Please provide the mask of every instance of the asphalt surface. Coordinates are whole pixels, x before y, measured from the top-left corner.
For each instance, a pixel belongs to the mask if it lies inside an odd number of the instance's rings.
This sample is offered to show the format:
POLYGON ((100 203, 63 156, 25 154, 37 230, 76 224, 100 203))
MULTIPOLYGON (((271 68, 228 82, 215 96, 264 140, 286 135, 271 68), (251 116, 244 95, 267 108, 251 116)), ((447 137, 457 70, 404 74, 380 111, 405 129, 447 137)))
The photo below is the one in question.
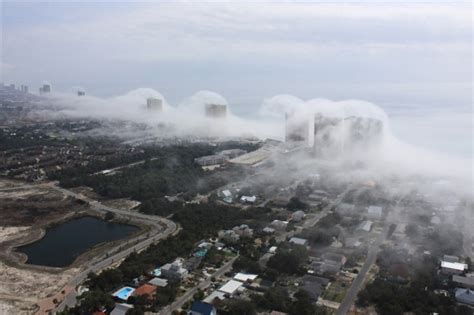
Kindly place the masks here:
POLYGON ((211 285, 211 278, 218 278, 231 269, 233 262, 237 259, 238 255, 229 261, 220 268, 213 274, 204 281, 200 282, 198 285, 187 291, 180 297, 174 302, 170 305, 161 310, 159 314, 162 315, 171 315, 173 311, 178 309, 184 304, 188 301, 192 299, 194 295, 199 289, 203 290, 211 285))
POLYGON ((373 243, 370 248, 365 262, 351 286, 348 290, 335 315, 345 315, 350 309, 355 300, 360 289, 366 277, 368 272, 376 260, 380 247, 385 240, 387 235, 388 229, 389 224, 386 224, 383 229, 381 233, 373 243))
MULTIPOLYGON (((154 226, 154 231, 152 235, 141 235, 109 250, 100 257, 97 257, 89 262, 83 271, 76 275, 69 281, 68 285, 75 287, 84 281, 90 272, 97 272, 126 257, 133 252, 140 251, 146 248, 150 245, 178 231, 178 227, 173 221, 160 217, 147 215, 136 212, 113 208, 103 205, 99 202, 83 195, 60 187, 54 184, 49 184, 48 186, 64 194, 87 202, 93 209, 104 212, 111 212, 121 216, 127 217, 139 222, 154 226), (128 246, 130 243, 135 245, 128 246)), ((63 310, 67 306, 75 306, 77 293, 74 290, 60 303, 56 310, 57 311, 63 310)))

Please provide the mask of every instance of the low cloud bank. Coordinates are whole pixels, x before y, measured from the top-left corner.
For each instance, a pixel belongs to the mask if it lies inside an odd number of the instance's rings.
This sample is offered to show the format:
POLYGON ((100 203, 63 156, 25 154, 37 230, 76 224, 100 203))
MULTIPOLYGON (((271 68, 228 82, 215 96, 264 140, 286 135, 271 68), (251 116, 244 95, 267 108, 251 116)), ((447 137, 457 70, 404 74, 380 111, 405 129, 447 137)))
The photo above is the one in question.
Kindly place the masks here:
MULTIPOLYGON (((455 158, 446 154, 432 152, 401 141, 394 136, 390 129, 390 121, 384 110, 372 103, 356 100, 333 101, 319 98, 303 100, 291 95, 278 95, 264 100, 255 116, 248 118, 239 117, 232 113, 232 105, 222 96, 212 91, 200 91, 177 104, 169 104, 164 96, 156 90, 145 88, 139 88, 123 95, 103 99, 92 96, 80 96, 62 93, 53 93, 48 96, 48 102, 59 107, 59 111, 53 113, 58 117, 93 118, 97 119, 126 120, 144 124, 157 129, 157 135, 161 136, 158 126, 169 126, 167 136, 185 137, 190 136, 217 137, 226 138, 232 137, 253 136, 263 139, 268 138, 285 140, 285 114, 303 120, 319 115, 345 121, 350 117, 355 117, 380 121, 382 125, 382 136, 377 145, 337 158, 358 160, 362 160, 371 166, 371 170, 382 174, 439 176, 460 179, 464 182, 467 188, 472 188, 473 168, 472 159, 455 158), (207 117, 205 107, 209 104, 227 105, 226 118, 207 117), (162 111, 148 110, 146 104, 148 98, 156 98, 162 100, 162 111)), ((330 137, 342 137, 339 133, 330 137)), ((42 114, 54 114, 45 112, 42 114)), ((307 164, 302 161, 301 165, 307 164)))

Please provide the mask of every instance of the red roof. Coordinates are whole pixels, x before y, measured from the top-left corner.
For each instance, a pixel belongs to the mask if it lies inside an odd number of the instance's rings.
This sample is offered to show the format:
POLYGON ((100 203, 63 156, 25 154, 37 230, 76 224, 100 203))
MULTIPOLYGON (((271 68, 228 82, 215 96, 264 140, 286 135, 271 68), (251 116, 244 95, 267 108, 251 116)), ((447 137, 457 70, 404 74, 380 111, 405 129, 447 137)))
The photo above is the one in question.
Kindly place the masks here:
POLYGON ((139 296, 146 295, 151 296, 156 291, 157 287, 153 285, 149 284, 145 284, 139 287, 134 291, 134 295, 139 296))
POLYGON ((101 311, 97 311, 91 314, 92 315, 106 315, 106 313, 101 311))

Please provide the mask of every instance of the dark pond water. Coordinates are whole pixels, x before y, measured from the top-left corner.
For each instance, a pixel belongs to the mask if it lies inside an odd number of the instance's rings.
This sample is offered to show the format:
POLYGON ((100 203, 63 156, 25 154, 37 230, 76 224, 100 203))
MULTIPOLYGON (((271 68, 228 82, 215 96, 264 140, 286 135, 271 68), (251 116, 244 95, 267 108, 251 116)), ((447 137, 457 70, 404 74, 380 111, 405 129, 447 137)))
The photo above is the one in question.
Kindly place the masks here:
POLYGON ((93 246, 103 242, 113 241, 124 238, 138 230, 138 227, 124 224, 107 222, 96 218, 87 216, 75 219, 62 223, 47 230, 45 235, 41 240, 18 248, 18 251, 25 253, 28 257, 27 263, 30 264, 57 267, 64 267, 69 265, 80 255, 93 246))

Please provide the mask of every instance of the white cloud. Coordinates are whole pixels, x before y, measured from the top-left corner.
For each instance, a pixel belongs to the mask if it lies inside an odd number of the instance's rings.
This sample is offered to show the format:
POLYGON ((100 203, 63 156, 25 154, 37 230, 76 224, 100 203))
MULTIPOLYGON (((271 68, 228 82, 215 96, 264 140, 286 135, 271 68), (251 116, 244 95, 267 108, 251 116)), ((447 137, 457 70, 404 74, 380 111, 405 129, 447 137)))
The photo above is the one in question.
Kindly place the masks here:
POLYGON ((55 50, 73 53, 100 59, 99 52, 106 53, 107 58, 133 60, 196 59, 219 57, 230 58, 244 54, 298 56, 308 57, 329 54, 346 49, 374 54, 395 49, 416 49, 420 46, 428 45, 446 51, 466 48, 470 34, 470 14, 465 5, 445 5, 421 4, 415 5, 363 4, 310 4, 280 3, 238 4, 234 3, 214 4, 153 3, 141 5, 126 12, 122 11, 90 21, 74 24, 62 22, 57 26, 37 25, 31 28, 8 29, 5 33, 5 45, 8 58, 13 57, 8 52, 32 44, 46 53, 55 50))

